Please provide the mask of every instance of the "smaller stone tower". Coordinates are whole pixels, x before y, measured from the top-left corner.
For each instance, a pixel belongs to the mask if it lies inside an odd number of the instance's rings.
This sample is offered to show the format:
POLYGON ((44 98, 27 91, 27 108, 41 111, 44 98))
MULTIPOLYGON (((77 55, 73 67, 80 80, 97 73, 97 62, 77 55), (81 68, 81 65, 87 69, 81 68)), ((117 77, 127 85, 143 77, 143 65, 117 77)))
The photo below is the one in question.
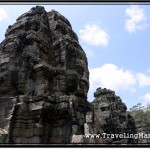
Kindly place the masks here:
MULTIPOLYGON (((136 133, 136 129, 134 121, 130 114, 127 112, 127 108, 125 104, 122 101, 119 96, 116 96, 114 91, 104 88, 105 89, 97 88, 96 92, 94 94, 95 99, 92 103, 94 107, 94 125, 95 133, 98 134, 106 133, 111 134, 123 134, 127 135, 131 133, 133 134, 136 133)), ((125 138, 108 138, 103 140, 103 143, 132 143, 137 142, 133 140, 135 139, 125 138)))

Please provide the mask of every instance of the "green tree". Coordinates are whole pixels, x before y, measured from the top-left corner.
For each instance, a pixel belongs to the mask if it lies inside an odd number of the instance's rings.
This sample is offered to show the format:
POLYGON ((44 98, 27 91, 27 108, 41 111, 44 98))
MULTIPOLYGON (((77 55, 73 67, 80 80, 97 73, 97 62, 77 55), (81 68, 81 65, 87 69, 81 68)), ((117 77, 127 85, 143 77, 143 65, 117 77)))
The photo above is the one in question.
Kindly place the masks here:
MULTIPOLYGON (((149 127, 150 127, 150 110, 149 109, 145 111, 143 111, 142 106, 141 102, 140 104, 139 102, 138 104, 134 106, 131 108, 130 107, 130 112, 134 119, 136 124, 139 125, 137 124, 145 125, 149 127)), ((150 106, 149 104, 148 106, 150 106)))

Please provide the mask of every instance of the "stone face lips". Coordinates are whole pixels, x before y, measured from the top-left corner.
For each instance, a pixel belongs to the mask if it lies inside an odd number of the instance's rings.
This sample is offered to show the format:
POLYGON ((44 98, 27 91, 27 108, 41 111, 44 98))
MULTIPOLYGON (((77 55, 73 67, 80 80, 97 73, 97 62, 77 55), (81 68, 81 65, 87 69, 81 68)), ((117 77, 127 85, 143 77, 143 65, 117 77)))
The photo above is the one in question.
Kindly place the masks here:
MULTIPOLYGON (((82 48, 79 44, 78 39, 69 22, 66 18, 54 10, 47 12, 40 6, 36 6, 26 13, 20 16, 13 25, 8 27, 5 35, 5 39, 0 45, 0 128, 5 129, 8 134, 7 140, 5 140, 5 143, 19 144, 35 144, 39 143, 43 144, 47 143, 51 144, 70 143, 108 143, 104 140, 86 139, 84 135, 87 134, 95 134, 103 132, 111 133, 116 129, 115 133, 122 132, 125 130, 131 129, 131 131, 135 132, 134 122, 131 117, 126 111, 126 106, 116 97, 112 91, 99 89, 95 93, 96 98, 92 104, 87 101, 87 94, 89 87, 89 75, 87 58, 82 48), (129 128, 129 122, 133 129, 129 128), (119 112, 116 111, 118 105, 119 112), (124 127, 120 126, 125 123, 124 127), (113 103, 116 107, 112 106, 113 103)), ((134 140, 126 140, 121 143, 134 143, 134 140)), ((112 139, 109 143, 115 143, 112 139)))

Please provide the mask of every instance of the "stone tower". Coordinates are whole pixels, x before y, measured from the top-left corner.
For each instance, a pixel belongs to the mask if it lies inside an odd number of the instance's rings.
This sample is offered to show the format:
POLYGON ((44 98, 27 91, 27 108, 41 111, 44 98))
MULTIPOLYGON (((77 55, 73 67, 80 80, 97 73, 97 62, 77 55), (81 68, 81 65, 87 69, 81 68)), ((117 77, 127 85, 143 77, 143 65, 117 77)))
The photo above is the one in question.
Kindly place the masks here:
POLYGON ((85 114, 90 107, 90 105, 87 101, 87 94, 89 87, 89 75, 86 55, 79 44, 77 36, 73 31, 69 21, 56 11, 46 12, 43 7, 38 6, 33 8, 28 12, 22 15, 17 19, 16 23, 11 26, 9 26, 6 32, 6 39, 0 44, 1 59, 0 70, 1 68, 0 79, 0 86, 5 88, 0 88, 0 103, 3 107, 5 105, 10 108, 4 108, 0 122, 0 127, 8 130, 9 137, 8 140, 9 143, 69 143, 72 133, 77 131, 83 134, 84 118, 85 114), (8 119, 7 123, 3 118, 8 119))

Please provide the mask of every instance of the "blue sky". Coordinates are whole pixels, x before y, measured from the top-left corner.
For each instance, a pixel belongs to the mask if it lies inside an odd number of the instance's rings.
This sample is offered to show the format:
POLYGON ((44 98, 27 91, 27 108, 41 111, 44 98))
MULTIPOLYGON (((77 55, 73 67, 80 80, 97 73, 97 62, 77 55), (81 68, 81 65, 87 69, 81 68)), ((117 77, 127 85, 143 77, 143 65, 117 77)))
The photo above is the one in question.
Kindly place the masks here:
MULTIPOLYGON (((134 105, 138 103, 142 103, 143 105, 150 102, 150 64, 149 60, 150 54, 150 41, 149 43, 150 35, 150 5, 82 5, 47 5, 39 4, 44 6, 46 11, 50 11, 53 9, 59 12, 67 18, 70 22, 74 30, 77 34, 79 38, 79 42, 86 53, 88 58, 88 63, 90 74, 90 88, 88 96, 88 100, 91 101, 94 99, 93 94, 97 87, 108 88, 116 91, 116 95, 120 96, 123 101, 127 104, 128 109, 134 105)), ((26 12, 36 5, 0 5, 0 26, 1 32, 0 37, 0 41, 4 40, 4 35, 6 30, 9 25, 13 24, 18 17, 22 14, 26 12)))

